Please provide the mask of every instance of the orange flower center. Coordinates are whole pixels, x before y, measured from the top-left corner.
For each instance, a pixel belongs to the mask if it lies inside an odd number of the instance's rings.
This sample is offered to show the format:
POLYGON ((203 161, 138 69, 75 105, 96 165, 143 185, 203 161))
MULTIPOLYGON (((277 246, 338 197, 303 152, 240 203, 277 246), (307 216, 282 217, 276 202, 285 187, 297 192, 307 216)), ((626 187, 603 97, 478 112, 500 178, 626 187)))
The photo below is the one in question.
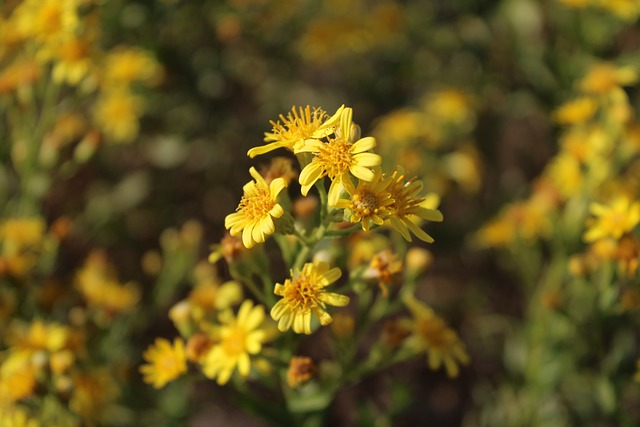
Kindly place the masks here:
POLYGON ((436 318, 432 318, 427 320, 419 320, 416 325, 417 332, 429 346, 438 349, 444 348, 447 343, 446 328, 441 320, 436 318))
POLYGON ((318 293, 313 283, 311 283, 308 277, 302 275, 298 275, 291 280, 287 280, 285 284, 284 297, 290 305, 297 308, 308 309, 316 306, 318 302, 317 297, 318 293))

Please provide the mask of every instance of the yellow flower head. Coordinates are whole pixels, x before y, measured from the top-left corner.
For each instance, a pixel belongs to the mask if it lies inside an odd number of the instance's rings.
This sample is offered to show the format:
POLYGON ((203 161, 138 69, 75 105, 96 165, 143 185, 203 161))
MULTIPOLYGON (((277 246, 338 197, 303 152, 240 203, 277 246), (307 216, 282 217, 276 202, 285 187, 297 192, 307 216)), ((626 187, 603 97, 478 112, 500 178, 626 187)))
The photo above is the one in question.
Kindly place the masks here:
POLYGON ((188 295, 188 299, 191 309, 191 314, 195 320, 200 320, 206 316, 214 312, 226 309, 240 302, 242 298, 242 287, 238 282, 232 281, 221 283, 221 281, 210 264, 200 263, 196 268, 196 282, 194 287, 188 295))
POLYGON ((246 377, 250 374, 251 363, 250 356, 258 354, 267 338, 266 331, 261 328, 264 318, 264 308, 260 306, 255 306, 251 300, 245 300, 239 308, 237 317, 233 316, 230 310, 222 313, 219 319, 221 324, 214 331, 214 340, 215 344, 203 358, 203 371, 206 376, 216 380, 218 384, 223 385, 228 382, 236 368, 242 377, 246 377))
POLYGON ((417 222, 423 220, 439 222, 443 220, 443 214, 434 208, 438 201, 436 196, 420 196, 419 194, 423 187, 422 182, 415 177, 407 181, 404 175, 396 170, 390 177, 391 183, 389 190, 394 201, 388 208, 390 212, 389 222, 394 229, 401 233, 404 238, 408 241, 412 241, 410 232, 423 241, 430 243, 434 242, 433 238, 420 228, 417 222))
POLYGON ((307 105, 304 109, 300 106, 298 110, 293 106, 291 112, 286 117, 281 114, 279 122, 269 121, 273 127, 272 132, 265 133, 264 141, 269 143, 263 146, 251 148, 248 152, 248 156, 253 157, 272 151, 278 148, 285 148, 291 151, 295 151, 301 149, 307 139, 320 139, 332 134, 336 125, 340 119, 344 106, 340 107, 333 116, 327 119, 327 114, 320 108, 312 108, 307 105))
POLYGON ((410 325, 411 334, 405 342, 406 346, 415 350, 427 352, 429 368, 435 370, 444 364, 446 370, 449 377, 457 377, 459 370, 458 364, 466 365, 470 360, 464 345, 460 340, 455 332, 449 328, 443 320, 429 307, 409 296, 404 302, 414 318, 410 325))
POLYGON ((284 284, 275 284, 274 294, 284 297, 274 305, 271 311, 271 317, 278 322, 278 329, 283 332, 288 331, 292 326, 295 333, 311 334, 311 313, 313 312, 323 327, 332 322, 332 318, 325 310, 327 304, 340 307, 345 306, 350 302, 348 296, 327 292, 323 289, 333 283, 340 278, 341 272, 339 268, 330 269, 328 263, 324 262, 305 263, 301 271, 295 273, 291 271, 292 279, 286 279, 284 284))
POLYGON ((372 137, 366 137, 352 143, 355 126, 352 121, 352 108, 345 108, 340 117, 340 125, 334 138, 330 138, 325 142, 315 139, 307 140, 304 146, 297 150, 295 154, 309 152, 314 155, 313 159, 301 172, 299 178, 302 194, 306 196, 308 192, 318 179, 328 176, 332 181, 328 194, 329 205, 335 206, 339 198, 343 185, 353 185, 349 176, 350 173, 361 180, 366 181, 373 181, 375 174, 370 168, 381 165, 381 157, 377 154, 366 152, 375 147, 377 141, 372 137))
POLYGON ((635 69, 631 66, 621 67, 617 67, 608 63, 603 63, 593 66, 582 80, 580 84, 581 88, 584 92, 602 95, 607 94, 621 86, 626 86, 635 83, 638 77, 635 69))
POLYGON ((143 82, 147 84, 152 84, 160 76, 160 67, 154 58, 147 52, 143 50, 129 47, 118 47, 108 53, 105 60, 104 73, 105 78, 104 85, 109 86, 118 85, 126 87, 137 81, 143 82))
POLYGON ((79 22, 77 11, 78 5, 78 0, 27 0, 18 6, 15 12, 17 23, 18 31, 25 36, 32 37, 41 42, 55 42, 60 38, 73 33, 78 26, 79 22))
POLYGON ((22 323, 11 323, 8 339, 8 343, 17 351, 29 353, 40 351, 55 352, 62 349, 66 344, 69 333, 69 329, 59 323, 46 323, 40 320, 36 320, 28 324, 22 323))
POLYGON ((50 56, 54 59, 55 63, 52 74, 54 80, 58 83, 68 83, 71 85, 78 85, 87 75, 91 69, 92 65, 91 52, 91 46, 88 40, 74 36, 66 38, 52 47, 50 52, 46 52, 46 56, 50 56))
POLYGON ((584 123, 593 117, 597 110, 598 106, 597 102, 593 98, 587 97, 584 97, 567 102, 557 109, 554 114, 555 121, 561 124, 574 125, 584 123))
POLYGON ((360 181, 355 188, 350 180, 345 181, 345 187, 348 193, 351 197, 348 199, 339 199, 336 204, 336 207, 345 209, 350 212, 350 216, 349 221, 353 223, 361 222, 363 230, 368 231, 372 222, 378 225, 382 225, 390 212, 386 208, 394 202, 388 189, 392 181, 388 179, 383 179, 382 171, 376 170, 374 178, 371 182, 360 181))
POLYGON ((115 142, 126 143, 130 142, 137 136, 139 129, 139 118, 142 114, 143 110, 143 102, 141 98, 124 89, 114 89, 106 92, 101 95, 94 107, 94 120, 107 137, 115 142))
POLYGON ((29 418, 29 414, 26 409, 15 405, 12 405, 8 407, 0 407, 0 427, 38 427, 41 425, 36 418, 29 418))
POLYGON ((310 380, 316 373, 317 367, 311 358, 302 356, 293 356, 290 361, 289 368, 287 372, 287 383, 289 387, 294 388, 310 380))
POLYGON ((590 207, 590 212, 597 218, 590 221, 590 225, 584 235, 585 242, 594 242, 606 238, 611 237, 615 239, 620 239, 626 233, 632 230, 640 221, 640 202, 631 200, 626 196, 618 196, 608 205, 597 203, 592 203, 590 207))
POLYGON ((147 383, 152 384, 154 388, 159 389, 163 387, 169 382, 174 380, 187 371, 186 355, 184 342, 180 339, 176 338, 173 343, 163 338, 157 338, 154 344, 145 351, 143 357, 149 363, 141 366, 140 371, 144 376, 143 380, 147 383))
POLYGON ((281 218, 285 211, 276 200, 278 195, 286 186, 286 181, 282 178, 275 178, 269 185, 253 166, 249 172, 255 180, 248 183, 243 187, 244 194, 235 212, 225 217, 225 226, 230 232, 231 236, 242 235, 243 244, 249 249, 257 243, 263 243, 267 236, 275 232, 274 218, 281 218))

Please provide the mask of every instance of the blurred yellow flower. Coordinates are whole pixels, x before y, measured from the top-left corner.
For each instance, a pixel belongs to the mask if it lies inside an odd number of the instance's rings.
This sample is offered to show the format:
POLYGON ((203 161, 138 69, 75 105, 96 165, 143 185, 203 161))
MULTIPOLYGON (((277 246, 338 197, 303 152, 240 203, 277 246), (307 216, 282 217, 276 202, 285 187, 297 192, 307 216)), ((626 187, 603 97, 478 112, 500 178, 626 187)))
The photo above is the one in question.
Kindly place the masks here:
POLYGON ((140 296, 140 292, 136 285, 130 282, 125 284, 119 283, 113 268, 108 262, 106 256, 103 252, 97 250, 90 253, 85 262, 82 268, 79 269, 76 275, 76 286, 90 307, 100 310, 107 317, 106 320, 118 313, 129 311, 138 303, 140 296))
POLYGON ((281 218, 285 212, 281 205, 277 203, 278 194, 286 187, 286 181, 282 178, 276 178, 268 185, 263 177, 252 167, 249 172, 254 179, 243 187, 244 194, 237 208, 235 213, 229 214, 225 219, 225 228, 229 229, 231 236, 238 236, 242 234, 243 243, 247 248, 251 248, 257 243, 263 243, 267 236, 275 232, 274 218, 281 218))
POLYGON ((265 133, 264 141, 269 143, 265 145, 253 148, 248 151, 248 156, 252 158, 258 155, 264 154, 279 148, 285 148, 291 151, 295 151, 301 148, 307 139, 320 139, 332 134, 340 119, 344 106, 340 107, 333 116, 327 118, 328 115, 320 108, 306 106, 303 110, 301 106, 297 111, 295 105, 285 118, 281 113, 279 122, 269 121, 273 127, 272 132, 265 133))
POLYGON ((43 320, 35 320, 30 323, 17 322, 11 323, 7 341, 13 350, 30 354, 38 351, 55 352, 63 348, 67 340, 69 333, 67 326, 52 322, 45 323, 43 320))
POLYGON ((176 338, 173 343, 163 338, 157 338, 154 343, 144 352, 143 357, 148 363, 140 367, 140 371, 143 375, 146 383, 152 384, 154 388, 159 389, 163 387, 169 382, 174 380, 179 377, 187 371, 185 345, 183 339, 176 338))
POLYGON ((196 265, 196 282, 194 287, 189 294, 187 298, 190 303, 190 315, 197 321, 201 320, 205 317, 215 312, 229 308, 242 300, 242 287, 238 282, 232 281, 221 283, 221 281, 210 264, 201 264, 196 265))
POLYGON ((31 357, 27 354, 23 353, 11 352, 8 358, 2 361, 0 365, 0 408, 4 402, 15 402, 33 395, 36 391, 38 370, 31 357))
POLYGON ((229 310, 220 315, 220 325, 214 328, 214 345, 202 360, 204 374, 209 378, 215 379, 218 384, 223 385, 227 383, 236 368, 241 376, 246 378, 250 374, 251 363, 250 356, 258 354, 261 350, 263 344, 267 338, 265 330, 261 328, 264 318, 264 308, 260 306, 255 306, 251 300, 245 300, 240 307, 236 318, 229 310))
POLYGON ((375 173, 369 168, 381 165, 382 158, 377 154, 366 152, 375 147, 377 141, 372 137, 361 138, 354 143, 351 142, 354 125, 352 121, 352 108, 345 108, 340 117, 340 125, 336 132, 335 138, 331 138, 326 142, 313 139, 307 140, 302 148, 296 150, 296 154, 308 152, 314 155, 312 161, 302 169, 299 178, 302 194, 306 196, 308 192, 318 179, 328 176, 332 180, 328 193, 328 201, 330 206, 335 206, 339 198, 343 185, 350 185, 345 181, 350 181, 349 173, 364 181, 372 181, 375 173))
POLYGON ((464 345, 460 340, 455 332, 449 328, 446 324, 431 308, 412 297, 407 297, 404 301, 413 318, 409 325, 411 334, 405 341, 405 345, 415 351, 426 352, 430 369, 435 370, 440 368, 443 364, 449 377, 456 377, 459 372, 459 364, 466 365, 470 360, 464 345))
POLYGON ((295 333, 311 334, 311 313, 313 312, 323 327, 332 322, 332 317, 325 310, 327 304, 340 307, 345 306, 349 303, 349 298, 343 295, 327 292, 323 289, 340 279, 341 273, 339 268, 329 268, 329 264, 325 262, 305 263, 301 271, 295 272, 291 270, 291 279, 286 279, 284 284, 275 284, 274 294, 284 297, 271 308, 271 317, 278 322, 278 329, 283 332, 293 328, 295 333))
POLYGON ((93 107, 93 113, 95 122, 108 138, 114 142, 127 143, 135 139, 139 130, 139 118, 143 111, 143 100, 126 89, 113 89, 102 93, 93 107))
POLYGON ((35 418, 30 418, 26 409, 15 405, 12 405, 8 407, 4 407, 0 406, 0 427, 38 427, 42 424, 35 418))
POLYGON ((156 82, 160 76, 161 70, 159 65, 153 57, 148 52, 137 48, 120 46, 107 53, 104 63, 104 79, 103 84, 105 88, 111 88, 114 86, 128 87, 133 83, 138 81, 150 85, 156 82))
POLYGON ((637 80, 637 72, 632 66, 616 67, 612 64, 606 63, 602 63, 592 66, 585 77, 580 81, 580 87, 584 92, 602 95, 606 94, 619 87, 634 84, 637 80))
POLYGON ((475 116, 470 97, 459 89, 450 88, 437 91, 428 95, 425 100, 425 111, 429 120, 434 120, 445 126, 451 126, 468 128, 475 123, 475 116))
POLYGON ((557 123, 568 125, 574 125, 584 123, 593 117, 598 107, 598 103, 593 98, 587 97, 582 97, 565 103, 554 112, 554 118, 557 123))
POLYGON ((392 227, 402 235, 408 242, 412 241, 410 232, 421 240, 431 243, 435 240, 423 230, 418 225, 419 221, 423 220, 439 222, 443 220, 442 213, 436 209, 423 206, 423 203, 427 201, 427 197, 418 195, 423 187, 423 183, 415 177, 407 181, 402 173, 397 170, 390 176, 392 182, 389 188, 394 203, 387 208, 390 212, 389 221, 392 227))
POLYGON ((47 54, 53 57, 54 63, 52 74, 53 79, 58 83, 67 83, 71 85, 78 85, 89 72, 93 64, 90 52, 91 46, 87 40, 73 36, 66 38, 51 48, 51 53, 47 54))
POLYGON ((399 283, 401 279, 403 270, 403 264, 402 260, 398 259, 397 255, 392 252, 388 249, 386 249, 373 257, 368 267, 363 273, 363 278, 376 280, 384 296, 388 298, 388 285, 395 283, 399 283))
POLYGON ((374 177, 370 182, 364 181, 360 181, 356 187, 348 180, 344 182, 346 191, 351 197, 348 199, 339 199, 335 206, 337 208, 346 209, 349 215, 349 221, 353 223, 361 223, 363 231, 369 231, 372 222, 381 226, 388 215, 387 207, 394 202, 388 189, 392 181, 388 179, 383 179, 383 175, 380 170, 376 170, 374 177))
POLYGON ((587 224, 588 228, 584 235, 585 242, 592 242, 609 237, 616 239, 620 239, 624 234, 631 231, 640 221, 640 202, 632 200, 623 194, 614 198, 609 204, 593 203, 590 206, 590 211, 596 218, 590 219, 587 224))
POLYGON ((25 0, 15 10, 15 18, 17 23, 18 31, 27 37, 32 37, 41 42, 56 42, 60 38, 73 34, 79 24, 78 13, 77 15, 78 0, 25 0))
POLYGON ((611 12, 621 18, 630 22, 636 19, 640 14, 640 3, 636 0, 594 0, 594 3, 603 8, 611 12))

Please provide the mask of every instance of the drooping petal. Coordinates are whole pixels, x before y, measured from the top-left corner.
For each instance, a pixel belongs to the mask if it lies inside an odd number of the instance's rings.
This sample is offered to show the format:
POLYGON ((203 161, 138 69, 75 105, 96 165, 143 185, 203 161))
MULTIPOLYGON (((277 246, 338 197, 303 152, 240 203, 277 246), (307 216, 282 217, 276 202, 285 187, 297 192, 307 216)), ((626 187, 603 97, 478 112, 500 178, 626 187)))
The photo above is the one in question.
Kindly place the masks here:
POLYGON ((254 225, 254 223, 248 223, 242 232, 242 238, 244 246, 249 249, 253 247, 255 243, 254 242, 252 238, 252 232, 254 225))
POLYGON ((299 183, 304 186, 309 185, 313 185, 323 174, 325 172, 323 167, 316 163, 312 162, 305 167, 301 172, 299 176, 299 183))

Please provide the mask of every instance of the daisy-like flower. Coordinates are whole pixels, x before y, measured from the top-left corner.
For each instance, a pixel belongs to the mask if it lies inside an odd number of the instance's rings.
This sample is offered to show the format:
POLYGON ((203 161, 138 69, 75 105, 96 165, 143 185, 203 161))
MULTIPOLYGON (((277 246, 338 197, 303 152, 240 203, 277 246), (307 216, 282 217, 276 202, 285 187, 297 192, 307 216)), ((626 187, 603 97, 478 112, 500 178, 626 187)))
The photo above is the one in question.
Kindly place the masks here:
POLYGON ((353 223, 361 222, 364 231, 368 231, 372 222, 378 225, 382 225, 389 213, 387 207, 394 203, 388 188, 391 183, 390 179, 383 179, 382 172, 377 170, 372 182, 360 181, 356 188, 349 180, 345 181, 345 187, 350 197, 349 199, 339 199, 336 204, 336 207, 345 209, 350 212, 350 216, 349 221, 353 223))
POLYGON ((106 134, 108 138, 116 142, 125 143, 133 141, 137 135, 139 130, 139 118, 143 112, 143 100, 126 89, 113 89, 102 93, 94 107, 94 119, 99 128, 106 134))
POLYGON ((263 306, 254 306, 252 300, 245 300, 240 307, 236 318, 229 310, 221 314, 219 318, 221 325, 214 330, 214 339, 216 343, 202 359, 204 375, 215 380, 220 385, 226 385, 236 368, 242 377, 247 377, 250 372, 251 363, 250 356, 259 353, 267 336, 266 332, 260 327, 265 317, 263 306))
POLYGON ((157 338, 154 344, 147 349, 143 356, 145 360, 150 363, 140 366, 140 371, 144 376, 144 381, 153 385, 154 388, 159 389, 163 387, 169 382, 174 380, 187 371, 185 346, 183 341, 177 337, 172 344, 167 339, 161 338, 157 338))
POLYGON ((61 37, 72 34, 79 25, 79 20, 77 12, 78 4, 78 0, 26 0, 17 7, 15 13, 18 31, 25 36, 34 38, 41 42, 55 42, 61 37))
POLYGON ((590 211, 596 218, 591 220, 588 229, 584 235, 585 242, 592 242, 609 237, 616 239, 620 239, 624 234, 632 230, 640 221, 640 202, 631 200, 625 195, 617 197, 608 205, 597 203, 592 203, 590 207, 590 211))
POLYGON ((244 194, 237 208, 235 213, 229 214, 225 219, 225 228, 229 229, 231 236, 238 236, 242 234, 243 245, 247 248, 251 248, 257 243, 263 243, 268 235, 273 234, 275 230, 274 218, 279 218, 283 216, 284 210, 276 200, 278 195, 286 186, 286 181, 282 178, 275 178, 269 185, 253 166, 249 172, 255 180, 248 183, 243 187, 244 194))
POLYGON ((404 300, 405 304, 411 313, 413 318, 408 325, 411 334, 404 343, 407 347, 420 352, 426 352, 430 369, 435 370, 439 369, 443 364, 449 377, 456 377, 459 372, 459 364, 465 365, 470 361, 464 345, 454 331, 448 327, 444 321, 429 307, 411 297, 404 300))
POLYGON ((252 158, 258 155, 264 154, 279 148, 285 148, 293 152, 301 148, 307 139, 320 139, 332 134, 340 119, 345 106, 341 106, 334 115, 327 119, 328 114, 320 108, 312 108, 308 105, 304 109, 299 106, 298 111, 294 105, 291 111, 286 117, 281 114, 278 122, 270 121, 272 127, 272 132, 266 132, 264 140, 268 144, 250 149, 247 154, 252 158))
POLYGON ((358 140, 354 143, 351 143, 354 125, 352 121, 352 108, 345 108, 340 117, 340 125, 336 132, 335 138, 328 138, 327 143, 316 139, 307 140, 302 148, 295 150, 296 154, 310 151, 314 156, 312 160, 301 172, 299 178, 302 194, 306 196, 309 190, 318 179, 328 176, 332 181, 328 194, 329 205, 335 206, 338 200, 343 186, 352 185, 349 173, 361 180, 369 182, 373 180, 376 174, 370 168, 381 165, 381 157, 377 154, 367 152, 376 146, 375 137, 365 137, 358 140))
POLYGON ((323 289, 333 283, 340 278, 341 272, 339 268, 330 269, 328 263, 324 262, 305 263, 301 271, 295 273, 291 271, 292 279, 286 279, 284 284, 275 284, 274 294, 284 297, 274 305, 271 311, 271 317, 278 322, 278 329, 283 332, 293 327, 294 332, 299 333, 311 334, 311 314, 313 311, 323 327, 332 322, 332 318, 325 310, 327 304, 340 307, 345 306, 349 303, 349 298, 343 295, 327 292, 323 289))
POLYGON ((436 195, 420 196, 419 194, 423 187, 423 183, 415 177, 407 181, 404 175, 396 170, 393 174, 389 177, 392 181, 389 187, 389 191, 394 202, 386 208, 390 211, 389 220, 392 227, 403 235, 405 239, 410 242, 411 238, 410 232, 420 239, 428 243, 432 243, 434 239, 419 227, 418 223, 422 220, 438 222, 443 221, 443 216, 441 212, 435 208, 438 203, 438 199, 436 195))

